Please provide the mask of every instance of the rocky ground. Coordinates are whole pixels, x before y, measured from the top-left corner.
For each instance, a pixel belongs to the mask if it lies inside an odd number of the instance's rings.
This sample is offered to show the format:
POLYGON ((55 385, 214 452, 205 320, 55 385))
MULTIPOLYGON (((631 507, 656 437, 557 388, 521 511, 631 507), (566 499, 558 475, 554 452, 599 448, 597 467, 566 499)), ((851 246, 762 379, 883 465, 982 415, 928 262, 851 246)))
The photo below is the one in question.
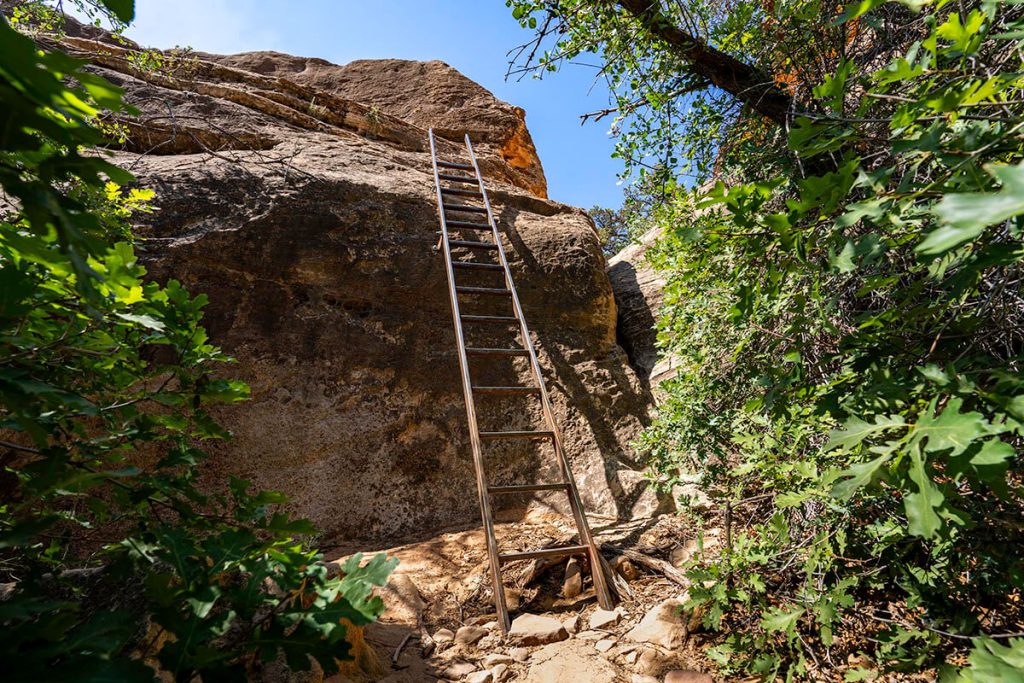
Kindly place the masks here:
MULTIPOLYGON (((451 531, 429 540, 387 550, 402 561, 383 595, 389 609, 380 622, 366 629, 365 637, 376 656, 361 674, 334 677, 330 681, 385 681, 391 683, 438 681, 561 683, 567 680, 600 683, 710 683, 716 679, 703 671, 711 667, 702 653, 710 636, 701 632, 698 616, 681 608, 686 596, 686 579, 675 569, 692 555, 698 543, 677 516, 664 516, 625 523, 594 523, 596 537, 615 570, 621 596, 615 611, 600 610, 589 587, 589 571, 573 559, 553 565, 525 562, 509 566, 504 578, 511 604, 516 607, 511 633, 502 637, 491 602, 483 533, 478 529, 451 531)), ((511 547, 541 546, 562 540, 571 528, 562 517, 537 512, 527 522, 497 525, 498 537, 511 547)), ((717 532, 705 536, 705 548, 712 550, 719 544, 717 532)))

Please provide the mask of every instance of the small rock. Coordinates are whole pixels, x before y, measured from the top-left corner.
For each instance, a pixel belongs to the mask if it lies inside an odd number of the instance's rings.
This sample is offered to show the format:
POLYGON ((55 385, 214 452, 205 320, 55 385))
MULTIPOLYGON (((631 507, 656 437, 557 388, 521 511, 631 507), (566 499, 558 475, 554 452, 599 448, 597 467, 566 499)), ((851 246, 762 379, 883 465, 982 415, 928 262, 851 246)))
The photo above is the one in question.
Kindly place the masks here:
POLYGON ((494 649, 500 645, 500 637, 496 634, 492 633, 480 640, 476 645, 477 649, 486 651, 494 649))
POLYGON ((562 596, 568 599, 572 599, 578 596, 582 593, 583 583, 582 571, 580 563, 576 558, 571 558, 566 565, 562 589, 562 596))
POLYGON ((681 483, 672 487, 671 492, 673 498, 677 503, 677 509, 688 509, 696 511, 703 511, 711 509, 713 504, 709 496, 700 486, 701 474, 685 474, 678 476, 681 483))
POLYGON ((438 643, 443 643, 452 642, 456 634, 449 629, 443 628, 434 633, 432 637, 433 640, 438 643))
POLYGON ((492 668, 500 664, 511 664, 515 659, 511 656, 499 653, 493 653, 484 657, 482 661, 485 667, 492 668))
POLYGON ((595 645, 596 650, 601 653, 605 653, 609 651, 616 643, 616 641, 612 639, 605 639, 598 641, 595 645))
POLYGON ((492 622, 497 623, 496 619, 496 615, 492 613, 493 614, 488 614, 482 615, 472 618, 465 622, 467 625, 480 626, 487 626, 487 624, 492 622))
POLYGON ((386 606, 385 616, 390 620, 412 622, 416 622, 426 606, 415 584, 407 574, 397 573, 391 576, 386 586, 379 590, 386 606))
POLYGON ((530 658, 530 652, 527 648, 519 647, 518 648, 514 648, 509 651, 509 655, 514 660, 521 663, 525 662, 530 658))
POLYGON ((493 676, 491 672, 485 670, 472 673, 466 679, 467 683, 493 683, 493 676))
POLYGON ((590 630, 586 630, 581 632, 577 634, 577 637, 584 640, 590 640, 595 641, 600 640, 605 638, 607 634, 597 631, 590 630))
POLYGON ((624 556, 619 555, 611 563, 612 569, 629 582, 635 581, 639 577, 639 573, 634 564, 624 556))
POLYGON ((487 629, 489 631, 493 631, 498 629, 498 622, 493 620, 487 622, 483 624, 483 628, 487 629))
POLYGON ((528 614, 523 614, 513 621, 508 636, 509 640, 513 643, 521 645, 543 645, 568 639, 568 633, 559 620, 550 617, 528 614))
POLYGON ((631 679, 631 683, 660 683, 657 679, 652 676, 641 674, 632 674, 631 679))
POLYGON ((581 620, 579 615, 575 615, 561 622, 568 633, 573 634, 580 632, 581 620))
POLYGON ((521 605, 522 596, 522 592, 513 588, 504 588, 508 612, 513 612, 517 611, 521 605))
POLYGON ((479 626, 464 626, 459 628, 454 637, 456 643, 466 646, 472 646, 489 634, 487 629, 479 626))
POLYGON ((501 663, 495 666, 491 669, 491 673, 495 682, 498 683, 502 683, 512 677, 513 673, 507 664, 501 663))
POLYGON ((674 567, 679 568, 691 559, 697 551, 698 547, 698 543, 696 539, 691 539, 684 542, 683 545, 672 549, 669 558, 670 562, 674 567))
POLYGON ((526 683, 620 683, 620 678, 615 666, 604 657, 596 654, 590 644, 570 639, 560 642, 551 644, 539 649, 532 654, 530 666, 525 678, 526 683))
POLYGON ((444 676, 448 679, 453 680, 460 680, 464 677, 476 672, 476 667, 474 664, 466 662, 455 662, 447 667, 443 672, 444 676))
POLYGON ((667 673, 664 680, 665 683, 713 683, 712 677, 705 673, 693 670, 674 670, 667 673))
POLYGON ((638 624, 626 633, 626 638, 634 642, 654 644, 670 650, 674 650, 680 648, 686 640, 689 632, 687 623, 690 615, 683 613, 682 604, 679 600, 666 600, 650 609, 638 624))
POLYGON ((629 664, 634 664, 637 660, 639 655, 635 649, 631 651, 625 651, 624 656, 625 661, 629 664))
POLYGON ((639 672, 646 675, 655 675, 661 672, 665 668, 667 661, 667 657, 655 649, 650 648, 642 651, 639 655, 635 665, 639 672))
POLYGON ((621 619, 622 613, 617 610, 610 610, 598 609, 589 617, 589 630, 600 630, 605 629, 618 623, 621 619))

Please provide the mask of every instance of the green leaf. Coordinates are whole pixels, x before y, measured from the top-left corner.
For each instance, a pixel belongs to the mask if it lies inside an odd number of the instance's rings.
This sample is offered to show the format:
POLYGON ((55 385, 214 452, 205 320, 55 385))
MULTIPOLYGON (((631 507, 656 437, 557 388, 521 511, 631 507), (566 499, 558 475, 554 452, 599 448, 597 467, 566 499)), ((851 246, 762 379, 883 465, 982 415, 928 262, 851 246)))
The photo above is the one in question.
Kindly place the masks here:
POLYGON ((140 324, 149 329, 157 331, 164 331, 166 327, 163 322, 149 315, 143 314, 117 313, 117 317, 130 322, 134 322, 140 324))
POLYGON ((982 234, 987 227, 1024 213, 1024 163, 1016 166, 988 165, 985 169, 1001 183, 1001 189, 997 192, 959 193, 947 195, 934 207, 933 212, 942 222, 942 226, 930 233, 916 248, 917 253, 927 256, 938 256, 975 239, 982 234))
POLYGON ((900 415, 874 415, 874 423, 867 422, 856 416, 849 418, 844 424, 843 429, 833 431, 823 450, 828 451, 839 448, 850 449, 858 445, 868 437, 888 430, 907 426, 900 415))
POLYGON ((844 23, 853 20, 884 4, 888 0, 859 0, 847 6, 844 12, 836 23, 844 23))
POLYGON ((909 444, 922 445, 927 452, 936 453, 949 450, 951 455, 956 455, 962 452, 976 440, 992 433, 991 426, 982 414, 975 411, 961 412, 963 400, 958 397, 952 397, 941 412, 935 415, 937 399, 933 400, 928 410, 923 413, 911 430, 909 444))
POLYGON ((764 612, 761 622, 761 626, 767 631, 772 632, 783 632, 789 634, 793 633, 796 624, 799 619, 806 611, 802 608, 798 607, 788 610, 782 607, 776 607, 764 612))
POLYGON ((1024 671, 1024 638, 1015 638, 1007 640, 1005 645, 986 637, 972 639, 973 648, 969 656, 969 665, 961 674, 961 681, 972 683, 1006 682, 1023 680, 1020 672, 1024 671))
POLYGON ((887 453, 867 462, 853 465, 839 474, 844 480, 836 484, 831 493, 833 497, 844 501, 849 500, 858 489, 871 483, 878 470, 892 457, 887 453))
POLYGON ((135 11, 135 0, 101 0, 104 5, 121 21, 127 24, 131 23, 134 19, 135 11))
POLYGON ((925 538, 933 538, 941 527, 941 521, 935 510, 941 507, 945 497, 926 472, 924 458, 919 448, 914 448, 911 453, 911 465, 909 473, 910 478, 918 488, 917 492, 905 495, 905 509, 908 520, 908 531, 913 535, 925 538))

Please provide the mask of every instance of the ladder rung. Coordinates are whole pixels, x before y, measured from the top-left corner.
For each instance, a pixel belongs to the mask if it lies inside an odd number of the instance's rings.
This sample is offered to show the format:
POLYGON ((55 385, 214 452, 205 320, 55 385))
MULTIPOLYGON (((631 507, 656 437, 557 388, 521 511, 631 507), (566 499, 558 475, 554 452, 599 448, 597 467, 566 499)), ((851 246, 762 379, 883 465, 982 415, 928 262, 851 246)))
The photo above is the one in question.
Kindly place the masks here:
POLYGON ((584 554, 589 552, 589 548, 584 545, 578 545, 576 546, 571 546, 530 551, 515 552, 499 554, 499 560, 502 562, 509 562, 519 560, 536 559, 550 557, 555 557, 579 554, 584 554))
POLYGON ((456 286, 456 291, 460 293, 484 295, 503 296, 511 296, 511 290, 502 288, 467 287, 460 287, 456 286))
POLYGON ((496 250, 499 248, 495 243, 463 240, 449 240, 449 246, 454 247, 461 247, 491 250, 496 250))
POLYGON ((487 209, 484 207, 479 207, 466 205, 450 204, 445 204, 444 207, 445 211, 456 212, 464 212, 487 213, 487 209))
POLYGON ((466 221, 454 220, 446 220, 446 225, 450 227, 467 228, 485 230, 491 230, 491 226, 488 224, 483 224, 466 221))
POLYGON ((441 188, 442 194, 446 194, 464 196, 481 196, 480 190, 476 190, 457 188, 441 188))
POLYGON ((446 174, 439 174, 439 178, 445 180, 453 182, 458 182, 470 184, 477 184, 478 180, 474 177, 466 176, 462 176, 446 174))
POLYGON ((465 322, 507 324, 518 323, 518 319, 514 317, 506 316, 467 315, 460 315, 460 319, 465 322))
POLYGON ((529 352, 525 349, 505 348, 493 348, 471 347, 467 347, 465 352, 469 355, 493 355, 516 356, 528 356, 529 352))
POLYGON ((536 387, 514 386, 473 386, 472 389, 475 394, 498 395, 517 395, 524 394, 529 395, 540 394, 540 390, 536 387))
POLYGON ((528 492, 533 492, 568 489, 569 483, 562 483, 544 484, 522 485, 492 486, 488 487, 488 493, 493 494, 510 494, 528 492))
POLYGON ((554 431, 506 431, 504 432, 479 432, 480 439, 488 440, 509 439, 554 438, 554 431))
POLYGON ((474 167, 471 165, 445 161, 438 160, 437 162, 439 166, 450 168, 468 170, 474 170, 474 167))
POLYGON ((453 268, 484 270, 503 270, 503 266, 500 264, 478 262, 458 261, 452 261, 453 268))

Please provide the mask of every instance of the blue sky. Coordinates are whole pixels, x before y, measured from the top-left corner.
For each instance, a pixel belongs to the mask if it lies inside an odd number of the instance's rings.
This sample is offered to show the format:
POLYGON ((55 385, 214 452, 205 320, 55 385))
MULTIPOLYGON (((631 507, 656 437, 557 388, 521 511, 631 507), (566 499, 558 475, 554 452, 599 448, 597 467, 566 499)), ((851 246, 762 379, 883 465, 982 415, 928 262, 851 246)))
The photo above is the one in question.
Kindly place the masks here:
POLYGON ((607 134, 607 121, 580 126, 578 115, 607 106, 607 91, 592 67, 570 66, 541 80, 504 81, 508 51, 528 39, 528 32, 521 29, 501 0, 302 0, 137 0, 136 22, 127 35, 146 45, 163 48, 179 45, 210 52, 227 53, 255 50, 273 50, 342 63, 361 58, 441 59, 504 99, 523 108, 548 178, 551 198, 587 208, 595 204, 616 207, 621 203, 622 189, 616 178, 621 165, 610 157, 614 144, 607 134))

